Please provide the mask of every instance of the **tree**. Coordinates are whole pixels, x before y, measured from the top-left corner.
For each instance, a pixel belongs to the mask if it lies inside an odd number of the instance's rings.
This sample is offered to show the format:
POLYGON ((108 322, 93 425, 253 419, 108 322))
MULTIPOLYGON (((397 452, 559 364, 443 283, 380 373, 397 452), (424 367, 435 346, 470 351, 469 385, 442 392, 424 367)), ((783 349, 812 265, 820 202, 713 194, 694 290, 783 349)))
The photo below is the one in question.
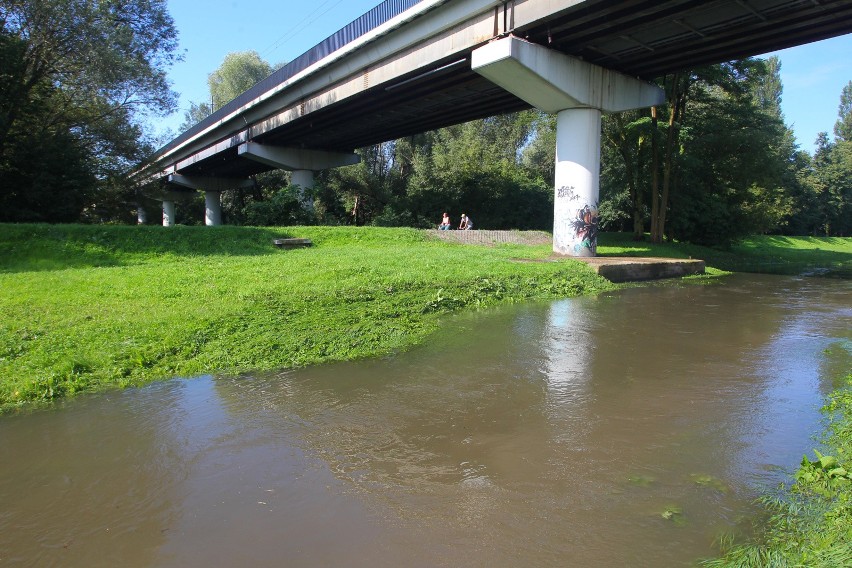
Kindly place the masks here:
POLYGON ((204 102, 200 103, 190 102, 190 108, 184 112, 184 121, 179 128, 179 132, 184 132, 196 124, 200 122, 205 118, 213 113, 211 104, 204 102))
POLYGON ((217 69, 208 75, 209 100, 204 102, 192 102, 189 110, 185 112, 184 122, 179 129, 185 131, 205 118, 221 107, 247 90, 259 81, 269 76, 272 71, 271 65, 262 59, 256 51, 245 51, 228 53, 217 69))
POLYGON ((812 233, 827 236, 845 236, 852 233, 852 142, 841 140, 830 142, 827 133, 820 133, 817 139, 817 149, 812 161, 812 167, 806 178, 806 182, 811 191, 812 196, 808 203, 809 208, 802 212, 810 218, 812 233))
MULTIPOLYGON (((646 213, 644 178, 643 174, 648 168, 649 157, 648 153, 653 124, 644 111, 630 111, 604 116, 602 120, 603 141, 605 146, 609 146, 615 151, 610 154, 610 162, 617 162, 620 166, 620 175, 616 174, 621 186, 627 186, 627 194, 630 204, 634 240, 644 239, 644 224, 646 213)), ((615 216, 608 212, 606 221, 611 222, 615 216)), ((604 195, 610 193, 604 183, 604 195)), ((610 179, 613 174, 604 177, 610 179)))
POLYGON ((780 109, 781 87, 778 62, 747 59, 680 72, 663 79, 668 103, 651 109, 649 118, 644 110, 605 116, 603 123, 601 194, 601 212, 610 227, 624 227, 624 220, 631 219, 635 238, 642 238, 646 218, 650 212, 651 240, 661 242, 665 235, 704 244, 724 245, 749 233, 775 230, 789 217, 791 200, 787 188, 797 187, 795 151, 792 134, 784 125, 780 109))
POLYGON ((244 92, 256 83, 270 75, 273 68, 254 51, 228 53, 219 68, 208 76, 208 83, 213 110, 219 109, 225 104, 244 92))
POLYGON ((522 164, 532 177, 541 179, 552 188, 555 182, 556 114, 548 114, 534 110, 530 111, 534 119, 531 124, 529 143, 523 147, 521 159, 522 164))
POLYGON ((852 79, 842 90, 838 112, 839 116, 834 128, 834 133, 836 138, 841 141, 852 142, 852 79))
POLYGON ((169 88, 164 68, 175 60, 176 32, 163 0, 139 0, 84 2, 77 0, 5 0, 0 7, 0 181, 5 220, 76 220, 85 208, 90 207, 108 179, 138 162, 147 149, 140 122, 149 113, 166 114, 174 107, 175 95, 169 88), (61 212, 43 208, 41 203, 62 201, 61 212))
POLYGON ((683 120, 682 137, 683 154, 679 162, 679 176, 688 182, 679 186, 677 195, 672 205, 672 230, 675 237, 701 244, 724 246, 747 235, 775 230, 789 211, 789 199, 784 189, 793 155, 786 129, 775 105, 763 103, 771 100, 754 95, 765 85, 768 72, 765 62, 757 59, 747 59, 700 69, 690 90, 688 113, 683 120))
POLYGON ((469 122, 436 131, 428 149, 418 154, 407 192, 413 216, 424 221, 430 226, 434 226, 444 210, 470 214, 478 228, 551 229, 553 216, 553 187, 534 172, 523 166, 525 152, 529 149, 531 137, 541 127, 543 116, 537 111, 526 111, 469 122))

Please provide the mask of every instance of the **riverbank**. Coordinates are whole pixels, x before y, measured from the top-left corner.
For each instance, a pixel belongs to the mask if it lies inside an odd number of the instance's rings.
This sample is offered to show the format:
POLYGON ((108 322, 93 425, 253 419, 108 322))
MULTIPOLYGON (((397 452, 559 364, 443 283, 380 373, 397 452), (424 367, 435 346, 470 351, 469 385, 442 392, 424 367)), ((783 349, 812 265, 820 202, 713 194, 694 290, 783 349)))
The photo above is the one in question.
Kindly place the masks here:
MULTIPOLYGON (((171 227, 5 225, 0 230, 0 312, 5 313, 0 333, 0 409, 8 410, 100 388, 138 386, 154 380, 214 372, 230 373, 302 366, 329 361, 378 356, 409 348, 434 331, 447 313, 502 303, 592 294, 616 287, 570 258, 553 262, 516 262, 550 258, 551 245, 464 246, 429 239, 425 232, 407 229, 335 227, 250 228, 246 227, 171 227), (314 247, 282 251, 271 244, 274 238, 311 238, 314 247)), ((852 253, 852 239, 759 240, 740 251, 725 253, 688 245, 636 243, 621 233, 600 236, 599 254, 708 258, 709 273, 782 257, 789 259, 783 269, 804 264, 819 248, 825 266, 848 266, 852 253)))
MULTIPOLYGON (((0 410, 29 409, 79 392, 138 385, 170 377, 297 367, 321 362, 379 356, 403 350, 423 340, 454 312, 504 303, 592 294, 616 288, 577 261, 516 262, 551 259, 550 244, 469 246, 432 241, 421 231, 402 229, 305 227, 299 228, 171 227, 0 225, 0 410), (282 251, 271 244, 274 238, 310 237, 314 247, 282 251)), ((782 493, 767 504, 771 514, 766 531, 756 530, 761 545, 728 544, 725 558, 708 562, 709 567, 780 565, 842 566, 849 553, 852 500, 850 485, 831 461, 809 452, 791 496, 782 493)), ((852 239, 832 239, 757 237, 726 253, 689 245, 636 243, 624 234, 601 234, 599 254, 707 259, 709 278, 736 269, 784 272, 849 271, 852 239)), ((830 437, 820 451, 849 472, 852 449, 852 400, 849 389, 837 388, 827 408, 836 417, 830 437)))
POLYGON ((553 263, 519 263, 514 260, 545 258, 551 253, 548 246, 467 247, 428 240, 422 231, 404 229, 307 227, 293 228, 70 226, 13 225, 0 227, 0 311, 4 314, 0 336, 0 407, 8 410, 100 388, 138 386, 154 380, 214 372, 232 373, 302 366, 330 361, 379 356, 408 348, 434 331, 447 313, 501 303, 591 294, 614 287, 581 264, 570 260, 553 263), (283 251, 272 245, 273 238, 309 237, 313 247, 283 251))
POLYGON ((755 528, 756 539, 743 544, 730 537, 722 543, 723 557, 702 562, 706 568, 743 568, 805 566, 812 568, 836 568, 852 566, 852 373, 839 381, 838 388, 831 393, 823 410, 828 420, 828 426, 820 448, 805 455, 790 488, 782 488, 778 496, 767 496, 762 499, 768 517, 755 528))

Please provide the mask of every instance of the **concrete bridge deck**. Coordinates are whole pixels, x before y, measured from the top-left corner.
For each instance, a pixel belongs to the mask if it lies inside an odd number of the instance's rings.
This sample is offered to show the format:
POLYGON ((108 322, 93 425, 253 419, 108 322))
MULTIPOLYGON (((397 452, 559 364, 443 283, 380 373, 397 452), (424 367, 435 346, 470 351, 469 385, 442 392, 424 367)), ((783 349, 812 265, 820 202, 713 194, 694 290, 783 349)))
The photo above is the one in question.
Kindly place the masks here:
MULTIPOLYGON (((696 259, 678 259, 654 257, 626 257, 620 256, 572 257, 555 255, 546 261, 568 258, 587 263, 596 273, 613 282, 641 281, 680 277, 705 273, 705 261, 696 259)), ((552 243, 552 235, 543 231, 511 231, 489 230, 451 231, 428 230, 427 233, 441 240, 466 244, 490 246, 501 244, 547 245, 552 243)))

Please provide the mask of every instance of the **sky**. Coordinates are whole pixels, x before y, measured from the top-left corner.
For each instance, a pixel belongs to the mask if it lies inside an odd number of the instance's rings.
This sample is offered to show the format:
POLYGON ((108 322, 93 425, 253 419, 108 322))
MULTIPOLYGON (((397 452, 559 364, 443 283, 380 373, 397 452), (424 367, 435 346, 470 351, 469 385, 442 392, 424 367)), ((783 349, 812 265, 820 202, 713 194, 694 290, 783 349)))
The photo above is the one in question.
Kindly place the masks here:
MULTIPOLYGON (((379 0, 242 0, 168 0, 168 8, 177 28, 183 61, 174 65, 169 73, 173 89, 180 94, 179 111, 155 122, 155 131, 162 134, 170 128, 175 134, 192 102, 201 103, 209 98, 207 76, 218 68, 228 53, 254 50, 271 65, 292 60, 378 4, 379 0)), ((782 110, 787 125, 792 128, 801 149, 813 153, 815 140, 819 132, 828 132, 831 139, 843 87, 852 80, 852 34, 762 55, 766 57, 777 54, 781 61, 781 77, 783 85, 782 110)))

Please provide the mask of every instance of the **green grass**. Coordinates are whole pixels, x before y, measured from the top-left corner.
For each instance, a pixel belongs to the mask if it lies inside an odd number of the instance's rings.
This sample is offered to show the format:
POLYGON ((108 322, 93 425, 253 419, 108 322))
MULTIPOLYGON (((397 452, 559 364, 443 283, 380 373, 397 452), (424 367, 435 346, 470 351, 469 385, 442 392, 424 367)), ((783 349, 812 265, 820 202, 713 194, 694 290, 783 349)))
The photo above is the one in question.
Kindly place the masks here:
MULTIPOLYGON (((141 385, 154 380, 215 372, 230 373, 293 367, 386 354, 413 346, 437 328, 442 314, 501 303, 589 294, 615 287, 576 261, 528 262, 550 258, 550 246, 466 246, 430 240, 422 232, 411 229, 324 227, 253 228, 243 227, 158 227, 50 225, 0 225, 0 411, 105 387, 141 385), (316 245, 309 249, 279 250, 272 245, 273 238, 309 237, 316 245)), ((749 258, 791 258, 792 264, 813 253, 814 246, 829 251, 825 263, 849 262, 851 239, 821 240, 776 241, 756 240, 756 250, 728 254, 690 245, 633 243, 628 236, 603 234, 600 241, 599 253, 708 258, 715 254, 721 269, 739 253, 749 258)))
POLYGON ((828 273, 847 278, 852 277, 852 238, 826 237, 752 236, 735 245, 729 250, 721 250, 684 243, 668 243, 654 244, 647 241, 637 242, 632 240, 632 233, 604 233, 599 236, 598 247, 599 254, 605 256, 655 256, 675 258, 697 258, 705 260, 709 266, 719 270, 734 272, 752 272, 786 274, 798 274, 815 271, 828 273))
POLYGON ((140 385, 156 379, 216 372, 226 373, 302 366, 327 361, 369 357, 406 349, 435 330, 443 313, 510 302, 587 294, 614 287, 577 261, 518 262, 514 259, 543 259, 551 254, 548 246, 471 247, 426 240, 422 232, 404 229, 307 227, 279 229, 224 227, 125 227, 6 225, 0 229, 0 407, 6 410, 102 387, 140 385), (316 244, 310 249, 280 250, 271 245, 274 237, 308 237, 316 244))

